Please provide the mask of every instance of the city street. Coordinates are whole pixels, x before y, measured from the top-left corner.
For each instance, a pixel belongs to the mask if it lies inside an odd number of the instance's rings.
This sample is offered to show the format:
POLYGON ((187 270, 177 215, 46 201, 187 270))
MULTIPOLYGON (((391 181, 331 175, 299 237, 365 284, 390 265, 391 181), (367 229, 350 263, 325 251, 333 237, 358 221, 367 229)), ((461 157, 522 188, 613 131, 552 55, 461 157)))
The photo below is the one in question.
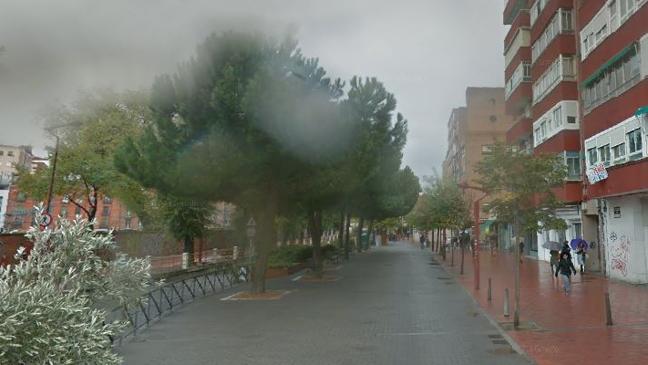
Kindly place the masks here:
POLYGON ((127 364, 407 364, 526 364, 527 360, 516 352, 498 330, 479 310, 463 288, 450 277, 438 263, 434 262, 429 250, 423 251, 408 243, 400 242, 352 256, 351 261, 329 269, 325 277, 332 279, 324 282, 300 282, 297 276, 269 281, 269 288, 287 290, 291 292, 276 301, 222 301, 234 292, 229 292, 198 300, 159 322, 119 349, 127 364))

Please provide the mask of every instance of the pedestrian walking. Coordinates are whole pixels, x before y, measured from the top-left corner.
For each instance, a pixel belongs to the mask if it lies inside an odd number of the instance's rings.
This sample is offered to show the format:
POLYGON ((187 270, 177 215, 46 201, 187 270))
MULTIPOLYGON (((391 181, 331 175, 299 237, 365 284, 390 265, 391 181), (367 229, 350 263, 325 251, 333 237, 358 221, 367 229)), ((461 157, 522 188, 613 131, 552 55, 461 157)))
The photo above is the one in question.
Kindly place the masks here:
POLYGON ((519 243, 520 257, 520 263, 523 263, 524 247, 524 241, 520 241, 519 243))
POLYGON ((569 246, 568 241, 564 241, 563 244, 562 250, 560 252, 560 256, 561 258, 563 254, 567 254, 570 261, 572 260, 571 249, 569 246))
POLYGON ((559 251, 555 250, 550 250, 550 265, 552 274, 556 274, 554 273, 557 272, 557 268, 560 257, 559 251))
POLYGON ((577 260, 578 264, 580 267, 580 273, 583 274, 584 272, 585 265, 586 259, 587 243, 583 240, 581 240, 578 245, 576 255, 577 253, 577 260))
POLYGON ((425 243, 426 241, 425 236, 422 232, 420 235, 420 248, 423 249, 425 248, 425 243))
POLYGON ((563 283, 563 287, 565 295, 569 295, 571 288, 571 273, 576 274, 576 270, 571 259, 567 253, 562 253, 556 270, 555 275, 556 279, 560 274, 563 283))

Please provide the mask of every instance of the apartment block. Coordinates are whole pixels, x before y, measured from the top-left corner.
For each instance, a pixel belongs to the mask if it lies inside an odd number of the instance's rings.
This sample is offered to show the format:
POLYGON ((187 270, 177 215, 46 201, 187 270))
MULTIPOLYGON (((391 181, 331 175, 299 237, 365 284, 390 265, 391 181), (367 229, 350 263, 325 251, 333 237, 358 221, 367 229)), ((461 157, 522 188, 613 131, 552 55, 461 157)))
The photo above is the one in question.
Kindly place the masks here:
POLYGON ((597 223, 601 255, 605 272, 610 277, 635 283, 648 283, 648 0, 590 0, 581 3, 577 10, 579 25, 579 35, 577 45, 580 52, 579 59, 582 126, 581 130, 586 173, 590 177, 584 184, 585 214, 597 223))
POLYGON ((557 197, 567 204, 557 212, 558 217, 563 219, 569 227, 566 231, 548 231, 526 239, 526 254, 548 260, 549 252, 541 247, 545 241, 563 241, 583 236, 580 206, 582 201, 582 174, 578 79, 578 65, 576 43, 574 0, 538 0, 534 1, 508 0, 504 15, 504 24, 510 26, 505 42, 505 77, 507 88, 506 109, 517 121, 507 133, 507 141, 524 151, 537 154, 554 154, 562 157, 567 167, 568 176, 563 185, 555 190, 557 197), (515 38, 522 38, 523 42, 515 43, 515 38))

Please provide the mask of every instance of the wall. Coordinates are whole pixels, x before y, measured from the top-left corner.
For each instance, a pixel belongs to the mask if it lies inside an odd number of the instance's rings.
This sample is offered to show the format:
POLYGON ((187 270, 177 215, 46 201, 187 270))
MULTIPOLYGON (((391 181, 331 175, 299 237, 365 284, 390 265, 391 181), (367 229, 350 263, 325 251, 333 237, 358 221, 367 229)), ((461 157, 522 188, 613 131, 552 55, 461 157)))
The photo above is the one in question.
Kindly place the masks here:
POLYGON ((8 200, 9 196, 9 192, 8 190, 0 189, 0 232, 2 232, 4 228, 5 215, 7 211, 8 200))
POLYGON ((23 234, 0 234, 0 266, 2 266, 13 263, 15 254, 18 248, 22 246, 26 248, 26 252, 29 252, 31 250, 32 246, 31 242, 26 239, 23 234))
POLYGON ((605 199, 606 206, 604 232, 606 239, 605 245, 606 265, 606 271, 611 278, 617 279, 634 283, 648 283, 648 253, 646 249, 648 242, 648 196, 632 195, 605 199), (614 214, 615 207, 620 208, 620 217, 614 214))

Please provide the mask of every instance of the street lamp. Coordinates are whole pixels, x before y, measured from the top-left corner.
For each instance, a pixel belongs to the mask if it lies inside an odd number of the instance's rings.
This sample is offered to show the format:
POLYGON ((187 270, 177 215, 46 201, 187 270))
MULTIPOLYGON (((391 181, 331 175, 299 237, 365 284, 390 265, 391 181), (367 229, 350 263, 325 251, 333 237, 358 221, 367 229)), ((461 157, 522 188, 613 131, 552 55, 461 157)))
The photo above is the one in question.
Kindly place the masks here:
POLYGON ((480 271, 479 248, 480 226, 480 202, 489 195, 483 188, 477 186, 473 186, 465 183, 460 183, 459 186, 462 190, 471 189, 479 191, 484 193, 484 195, 474 201, 473 206, 473 212, 475 228, 474 231, 475 235, 474 248, 473 250, 474 254, 474 274, 475 290, 479 290, 480 284, 480 271))
POLYGON ((45 129, 49 134, 55 137, 56 141, 53 159, 52 164, 52 171, 49 185, 48 190, 46 210, 47 213, 50 214, 52 196, 57 164, 58 154, 60 143, 60 137, 52 131, 54 131, 61 128, 81 125, 81 122, 75 122, 59 125, 51 126, 45 129))
POLYGON ((251 217, 247 223, 246 234, 249 241, 249 255, 247 255, 251 258, 254 257, 254 243, 253 245, 254 238, 256 234, 256 222, 255 222, 253 217, 251 217))

